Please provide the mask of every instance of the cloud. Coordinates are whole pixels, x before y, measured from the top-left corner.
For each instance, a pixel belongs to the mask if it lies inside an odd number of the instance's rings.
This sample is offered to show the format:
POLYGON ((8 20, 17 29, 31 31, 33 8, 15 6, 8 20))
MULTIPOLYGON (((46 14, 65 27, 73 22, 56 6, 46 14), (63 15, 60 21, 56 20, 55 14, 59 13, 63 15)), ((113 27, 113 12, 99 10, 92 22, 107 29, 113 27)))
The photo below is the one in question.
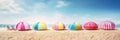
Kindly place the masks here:
POLYGON ((40 21, 41 22, 42 21, 46 23, 47 24, 53 24, 58 22, 62 22, 66 24, 73 22, 72 20, 74 19, 68 18, 68 17, 64 15, 59 12, 55 12, 54 14, 45 15, 43 14, 39 15, 41 14, 36 14, 24 17, 19 17, 8 19, 1 19, 0 23, 7 24, 15 24, 20 21, 22 21, 26 22, 30 24, 33 24, 40 21), (11 20, 13 21, 8 21, 11 20), (69 21, 68 22, 68 20, 69 20, 69 21))
POLYGON ((40 21, 41 23, 41 21, 46 23, 47 24, 53 24, 59 22, 63 22, 65 24, 69 24, 73 22, 79 22, 80 24, 84 24, 89 21, 92 21, 97 23, 98 24, 103 21, 109 20, 115 22, 115 24, 120 24, 120 20, 119 22, 120 18, 118 17, 103 17, 105 18, 101 17, 94 17, 90 15, 89 16, 87 15, 82 15, 84 16, 78 15, 70 15, 72 16, 66 15, 68 16, 61 14, 63 13, 57 12, 53 13, 55 14, 44 15, 44 14, 39 15, 41 14, 36 14, 24 17, 20 17, 22 18, 18 17, 10 19, 2 19, 1 18, 0 23, 7 24, 15 24, 20 21, 22 21, 26 22, 30 24, 33 24, 40 21), (13 21, 8 21, 11 20, 13 21))
POLYGON ((119 22, 120 18, 116 17, 111 16, 113 17, 106 17, 108 16, 104 17, 99 16, 101 17, 96 16, 98 17, 90 15, 79 16, 78 14, 75 18, 74 16, 75 19, 74 20, 79 22, 83 24, 85 24, 87 22, 92 21, 97 23, 98 24, 104 21, 108 21, 106 20, 112 21, 116 24, 120 24, 120 20, 119 22))
POLYGON ((0 0, 0 5, 1 7, 0 7, 0 13, 2 13, 2 14, 11 14, 12 13, 12 14, 16 14, 16 13, 23 13, 24 12, 24 13, 31 12, 31 11, 44 12, 51 10, 52 9, 52 10, 55 10, 56 8, 54 8, 54 7, 60 8, 69 5, 67 3, 65 3, 65 1, 62 0, 57 0, 56 2, 55 0, 47 1, 47 2, 39 1, 39 2, 34 1, 33 3, 31 4, 31 2, 29 2, 29 0, 26 1, 25 0, 0 0), (49 2, 52 2, 50 5, 49 2), (31 5, 28 5, 30 3, 31 5), (54 4, 56 4, 54 5, 54 4), (53 7, 53 6, 55 6, 53 7), (22 6, 21 6, 22 5, 22 6))
POLYGON ((18 13, 24 10, 23 9, 23 8, 20 7, 19 4, 15 3, 15 0, 0 0, 0 13, 7 14, 11 13, 15 14, 13 13, 18 13))
POLYGON ((25 21, 31 24, 41 21, 42 21, 48 24, 53 24, 57 22, 60 22, 61 20, 64 16, 62 14, 56 13, 53 15, 49 16, 45 15, 41 15, 31 16, 23 18, 22 17, 23 21, 25 21))
POLYGON ((66 1, 61 0, 62 1, 58 1, 56 7, 59 8, 63 7, 68 5, 68 4, 64 2, 66 1))
POLYGON ((46 12, 46 10, 48 7, 48 5, 42 2, 40 3, 36 3, 31 7, 30 7, 32 11, 30 12, 41 12, 39 13, 43 12, 46 12))

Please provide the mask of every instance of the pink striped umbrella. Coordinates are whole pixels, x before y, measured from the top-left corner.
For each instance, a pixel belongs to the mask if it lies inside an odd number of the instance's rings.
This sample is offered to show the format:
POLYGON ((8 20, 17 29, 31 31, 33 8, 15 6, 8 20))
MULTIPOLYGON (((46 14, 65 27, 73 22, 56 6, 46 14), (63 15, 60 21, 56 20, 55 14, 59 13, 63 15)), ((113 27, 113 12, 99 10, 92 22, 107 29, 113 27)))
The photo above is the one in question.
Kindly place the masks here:
POLYGON ((105 21, 101 23, 100 22, 99 27, 102 29, 107 30, 111 30, 115 29, 115 24, 113 22, 109 21, 105 21))
POLYGON ((24 22, 20 22, 16 25, 16 29, 19 30, 30 30, 30 25, 24 22))

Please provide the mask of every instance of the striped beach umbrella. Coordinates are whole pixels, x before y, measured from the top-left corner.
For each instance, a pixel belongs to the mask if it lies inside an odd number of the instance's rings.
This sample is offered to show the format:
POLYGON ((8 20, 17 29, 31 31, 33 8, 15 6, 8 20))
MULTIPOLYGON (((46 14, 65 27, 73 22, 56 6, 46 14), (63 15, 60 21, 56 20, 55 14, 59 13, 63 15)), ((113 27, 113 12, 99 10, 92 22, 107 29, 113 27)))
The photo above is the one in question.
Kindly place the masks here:
POLYGON ((19 22, 16 26, 16 29, 19 30, 30 30, 30 25, 27 23, 23 22, 19 22))
POLYGON ((114 23, 110 21, 105 21, 99 24, 100 29, 111 30, 115 29, 115 23, 114 23))
POLYGON ((55 24, 52 26, 53 29, 58 30, 65 30, 65 25, 61 22, 59 22, 55 24))
POLYGON ((98 29, 98 27, 96 23, 94 22, 88 22, 84 25, 84 29, 90 30, 94 30, 98 29))
POLYGON ((34 24, 33 28, 35 29, 33 30, 47 30, 47 27, 45 23, 43 22, 36 22, 38 23, 34 24))
POLYGON ((71 24, 70 24, 68 28, 71 30, 81 30, 82 29, 82 25, 76 22, 75 22, 71 24))

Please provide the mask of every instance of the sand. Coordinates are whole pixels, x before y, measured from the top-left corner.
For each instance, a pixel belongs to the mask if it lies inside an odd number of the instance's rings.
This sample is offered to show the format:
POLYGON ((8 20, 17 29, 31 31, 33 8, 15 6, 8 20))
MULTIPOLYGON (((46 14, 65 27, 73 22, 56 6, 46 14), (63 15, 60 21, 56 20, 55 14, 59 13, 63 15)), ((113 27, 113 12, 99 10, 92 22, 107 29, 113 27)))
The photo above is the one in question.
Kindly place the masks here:
POLYGON ((80 30, 76 31, 70 30, 60 30, 62 31, 58 30, 60 31, 53 30, 49 30, 37 31, 33 30, 29 31, 16 31, 4 30, 0 30, 0 40, 120 40, 120 30, 118 29, 114 30, 80 30))

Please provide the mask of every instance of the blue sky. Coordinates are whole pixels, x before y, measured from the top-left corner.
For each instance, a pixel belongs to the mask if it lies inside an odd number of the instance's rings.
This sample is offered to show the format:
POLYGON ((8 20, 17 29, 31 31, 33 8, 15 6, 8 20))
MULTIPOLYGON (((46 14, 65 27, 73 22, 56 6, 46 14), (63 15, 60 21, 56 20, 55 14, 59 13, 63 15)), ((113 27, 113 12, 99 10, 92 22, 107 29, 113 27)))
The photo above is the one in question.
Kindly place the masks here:
POLYGON ((74 22, 78 22, 82 24, 83 24, 89 21, 93 21, 97 23, 99 23, 103 21, 108 20, 115 22, 116 24, 120 24, 120 15, 119 17, 120 13, 120 3, 119 3, 120 1, 118 0, 1 0, 0 3, 0 24, 15 24, 20 21, 28 22, 30 24, 37 23, 35 22, 42 21, 48 24, 52 24, 58 22, 62 22, 66 24, 68 24, 74 22))

